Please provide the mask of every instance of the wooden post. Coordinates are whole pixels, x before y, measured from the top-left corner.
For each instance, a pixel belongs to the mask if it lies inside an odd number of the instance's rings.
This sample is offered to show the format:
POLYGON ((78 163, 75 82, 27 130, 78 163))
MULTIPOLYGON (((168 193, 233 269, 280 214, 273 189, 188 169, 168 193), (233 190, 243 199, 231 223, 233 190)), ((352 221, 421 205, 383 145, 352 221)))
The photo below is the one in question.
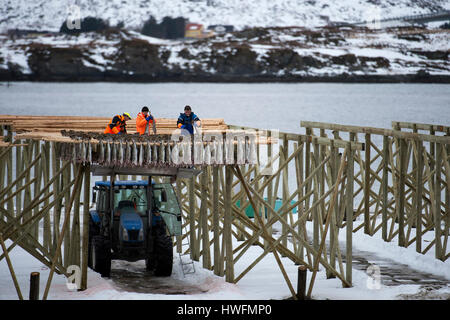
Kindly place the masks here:
POLYGON ((416 167, 416 190, 415 197, 416 195, 415 203, 416 225, 416 251, 420 253, 422 252, 422 204, 423 182, 422 183, 423 175, 424 164, 423 151, 423 141, 416 141, 417 164, 416 167))
MULTIPOLYGON (((319 206, 314 206, 312 211, 313 219, 313 248, 317 251, 319 250, 320 242, 319 244, 320 238, 320 227, 323 223, 323 218, 321 214, 319 206)), ((320 162, 319 155, 319 145, 316 143, 314 143, 314 159, 311 159, 311 161, 314 161, 315 166, 314 170, 317 170, 320 162)), ((314 204, 320 199, 319 193, 318 195, 319 189, 317 183, 314 183, 314 204)), ((320 177, 321 169, 320 168, 315 178, 317 182, 320 177)), ((314 264, 319 261, 320 256, 314 256, 314 264)), ((310 173, 311 175, 311 170, 310 173)))
MULTIPOLYGON (((43 160, 42 166, 43 172, 43 180, 44 186, 47 185, 50 180, 49 175, 50 177, 50 143, 47 140, 42 147, 42 153, 44 157, 45 161, 43 160)), ((44 240, 43 245, 47 250, 51 251, 52 232, 50 218, 50 214, 46 214, 44 217, 43 236, 44 240)), ((49 187, 45 193, 45 197, 50 194, 49 187)), ((45 208, 49 203, 48 198, 44 203, 45 208)))
POLYGON ((382 189, 382 239, 387 242, 388 240, 388 232, 387 228, 388 216, 388 183, 389 161, 389 138, 386 134, 383 137, 383 166, 382 189))
POLYGON ((81 266, 81 279, 80 290, 84 290, 87 289, 88 271, 88 264, 89 230, 89 219, 90 189, 90 167, 88 163, 84 167, 84 181, 83 208, 83 212, 82 243, 81 266))
MULTIPOLYGON (((272 206, 274 206, 275 200, 274 202, 273 189, 273 182, 272 180, 268 182, 267 189, 267 197, 268 203, 272 206)), ((268 162, 272 163, 271 164, 271 167, 273 167, 273 163, 271 162, 272 158, 273 151, 271 142, 267 146, 267 150, 268 162)), ((267 213, 267 221, 268 219, 269 221, 272 216, 270 212, 266 207, 265 210, 267 213)), ((272 226, 269 226, 267 230, 268 230, 269 234, 272 234, 272 226)), ((268 243, 266 239, 265 241, 265 248, 267 249, 269 244, 268 243)), ((271 137, 271 131, 269 131, 267 136, 269 140, 271 137)), ((265 182, 267 182, 268 181, 270 177, 269 176, 265 176, 265 182)), ((244 196, 241 198, 244 199, 244 196)))
MULTIPOLYGON (((263 228, 264 226, 259 224, 260 220, 256 218, 257 217, 255 216, 260 214, 260 207, 258 203, 256 207, 252 207, 250 206, 253 210, 254 216, 253 221, 254 219, 255 224, 259 225, 259 228, 263 228)), ((258 190, 259 188, 259 182, 258 180, 254 180, 255 186, 258 190)), ((254 165, 255 171, 254 178, 256 178, 257 165, 254 165)), ((255 230, 253 230, 253 235, 255 235, 257 231, 255 230)), ((243 206, 243 204, 240 205, 243 206)), ((275 197, 276 199, 276 196, 275 197)), ((262 222, 262 219, 261 220, 262 222)))
MULTIPOLYGON (((298 156, 296 156, 295 161, 296 175, 298 195, 297 196, 298 200, 303 199, 303 189, 302 185, 304 180, 303 175, 303 146, 299 138, 298 144, 294 144, 296 150, 299 146, 302 150, 298 156)), ((296 255, 302 259, 303 259, 304 255, 304 246, 299 240, 298 243, 296 255)), ((305 233, 305 241, 306 239, 306 229, 305 222, 303 222, 298 224, 298 234, 302 237, 305 233)), ((297 210, 297 219, 299 220, 302 215, 303 217, 304 211, 303 201, 299 203, 297 210)))
MULTIPOLYGON (((66 269, 71 263, 70 259, 70 252, 72 244, 70 235, 71 231, 70 224, 69 220, 69 232, 65 232, 64 240, 63 245, 64 243, 64 255, 63 264, 66 269)), ((70 183, 71 179, 71 170, 73 166, 74 173, 76 171, 76 166, 71 164, 63 171, 62 180, 62 187, 70 183)), ((71 196, 70 188, 66 193, 64 197, 64 209, 65 214, 69 216, 70 220, 70 212, 66 212, 69 208, 69 203, 71 196)), ((72 195, 75 195, 75 200, 77 195, 77 190, 72 190, 72 195)))
MULTIPOLYGON (((59 240, 59 229, 61 210, 61 200, 58 199, 55 204, 53 211, 53 237, 52 241, 53 241, 51 248, 51 254, 55 254, 54 250, 56 249, 57 244, 59 240)), ((56 142, 51 142, 52 152, 52 168, 54 177, 60 168, 60 163, 56 156, 56 142)), ((59 178, 54 180, 53 189, 53 195, 55 200, 61 189, 60 180, 59 178)))
MULTIPOLYGON (((435 142, 431 142, 430 140, 430 154, 432 159, 436 159, 436 146, 435 142)), ((430 164, 430 168, 431 172, 433 172, 435 165, 432 160, 432 162, 430 164)), ((430 135, 435 135, 435 131, 434 128, 431 127, 430 130, 430 135)), ((434 179, 434 176, 430 177, 432 179, 431 182, 434 186, 435 182, 434 179)))
POLYGON ((214 165, 213 170, 213 228, 214 236, 213 234, 214 258, 214 274, 219 276, 223 276, 223 261, 221 260, 220 243, 219 220, 220 222, 219 207, 219 167, 214 165))
MULTIPOLYGON (((311 143, 309 139, 308 139, 306 143, 305 156, 305 176, 304 174, 305 179, 309 177, 311 169, 311 143)), ((308 194, 312 182, 308 182, 305 186, 305 189, 304 194, 308 194)), ((306 128, 306 135, 312 135, 313 132, 311 128, 306 128)), ((310 206, 310 200, 309 196, 306 202, 306 207, 309 208, 310 206)), ((314 248, 317 249, 315 245, 314 243, 314 248)), ((312 220, 314 219, 313 217, 312 220)))
MULTIPOLYGON (((19 145, 20 146, 16 146, 15 150, 16 154, 16 168, 15 172, 16 174, 15 179, 18 179, 19 175, 20 175, 22 170, 24 167, 24 162, 22 162, 22 147, 19 145)), ((15 216, 21 212, 22 204, 22 192, 20 192, 16 195, 15 200, 16 200, 15 207, 15 216)), ((16 189, 20 189, 20 188, 22 184, 21 179, 17 181, 16 185, 16 189)), ((16 143, 20 144, 23 142, 20 140, 16 140, 16 143)))
MULTIPOLYGON (((319 188, 318 187, 319 193, 319 197, 323 196, 325 192, 326 180, 326 166, 323 166, 319 171, 317 175, 318 182, 319 188)), ((324 160, 326 156, 327 146, 325 145, 320 145, 319 149, 317 151, 315 148, 314 152, 318 152, 319 160, 319 162, 316 162, 316 168, 318 163, 323 161, 323 158, 324 160)), ((319 208, 321 216, 324 217, 326 211, 325 206, 325 201, 321 201, 319 208)), ((320 136, 326 138, 325 129, 320 129, 320 136)))
MULTIPOLYGON (((348 148, 347 168, 346 172, 347 176, 346 204, 346 281, 350 284, 352 284, 352 243, 353 223, 354 189, 354 151, 351 147, 351 143, 348 143, 348 148)), ((343 157, 341 161, 346 161, 343 157)))
POLYGON ((436 150, 435 157, 436 155, 435 172, 435 179, 434 181, 435 185, 434 189, 435 197, 434 224, 435 228, 435 258, 444 261, 445 255, 443 252, 441 237, 442 235, 441 218, 441 183, 442 149, 440 143, 436 143, 436 150))
POLYGON ((203 268, 210 269, 211 267, 211 263, 209 243, 209 235, 207 209, 208 206, 207 203, 208 177, 207 172, 207 168, 203 168, 203 171, 201 177, 201 204, 200 213, 202 236, 202 250, 203 254, 202 256, 203 268))
POLYGON ((32 272, 30 275, 30 283, 29 300, 39 300, 39 293, 40 277, 40 273, 38 272, 32 272))
POLYGON ((189 232, 190 240, 190 251, 191 259, 197 261, 199 261, 199 257, 197 255, 196 243, 195 226, 195 206, 194 183, 194 179, 193 177, 188 179, 188 183, 189 203, 189 222, 190 228, 189 232))
MULTIPOLYGON (((178 199, 181 208, 182 204, 181 191, 182 186, 181 185, 181 180, 182 179, 178 178, 176 180, 176 195, 178 199)), ((176 236, 176 243, 177 253, 182 253, 182 239, 183 239, 182 235, 178 235, 180 236, 176 236)))
MULTIPOLYGON (((282 177, 282 203, 284 204, 287 200, 289 197, 289 187, 288 180, 289 176, 288 169, 288 165, 286 165, 283 170, 282 177)), ((288 161, 289 151, 289 142, 286 135, 284 135, 283 138, 283 163, 287 162, 288 161)), ((287 229, 283 223, 282 228, 282 233, 283 235, 287 233, 287 229)), ((283 237, 282 243, 286 248, 287 244, 287 237, 283 237)), ((284 257, 283 253, 281 256, 284 257)))
MULTIPOLYGON (((232 232, 231 228, 232 222, 232 196, 232 182, 233 176, 232 169, 228 164, 225 169, 225 196, 224 203, 225 201, 224 220, 224 227, 223 236, 225 239, 225 248, 226 252, 225 256, 226 268, 225 273, 226 281, 230 283, 234 283, 234 267, 233 260, 232 237, 232 232)), ((255 215, 259 214, 255 212, 255 215)))
POLYGON ((370 169, 371 157, 370 153, 371 147, 371 140, 370 135, 368 132, 365 136, 365 155, 364 178, 364 233, 371 235, 370 224, 370 169))
MULTIPOLYGON (((31 167, 27 167, 27 165, 33 162, 33 145, 32 140, 27 139, 25 142, 26 146, 23 149, 23 154, 22 158, 24 163, 23 166, 23 170, 27 170, 24 179, 25 179, 24 183, 21 187, 25 187, 23 201, 23 207, 24 209, 28 207, 30 203, 31 199, 31 186, 30 188, 31 182, 31 167)), ((24 219, 32 217, 33 213, 33 210, 30 210, 28 214, 24 215, 24 219)), ((38 169, 39 159, 34 165, 34 170, 38 169)), ((32 230, 31 232, 34 236, 36 230, 37 224, 32 230)))
POLYGON ((307 271, 307 267, 303 265, 298 267, 298 273, 297 292, 297 299, 300 300, 305 300, 306 296, 306 291, 307 271))
MULTIPOLYGON (((329 237, 330 253, 330 264, 335 270, 336 266, 336 239, 338 231, 336 221, 338 205, 336 204, 333 211, 331 212, 330 231, 329 237)), ((330 148, 331 158, 331 165, 332 169, 331 176, 332 186, 337 182, 337 172, 339 165, 338 148, 335 147, 333 141, 330 148)), ((335 275, 328 270, 327 271, 327 279, 335 278, 335 275)), ((342 161, 346 161, 343 158, 342 161)), ((336 202, 338 201, 336 198, 336 202)))
MULTIPOLYGON (((81 241, 80 236, 80 209, 81 187, 77 190, 73 191, 76 192, 76 196, 75 201, 73 207, 74 207, 73 214, 73 221, 70 230, 70 244, 69 261, 69 265, 74 265, 81 266, 81 258, 80 251, 81 247, 80 245, 81 241)), ((75 176, 75 171, 74 174, 75 176)))
POLYGON ((404 221, 405 199, 405 190, 406 168, 407 164, 406 163, 406 154, 407 148, 405 139, 401 138, 399 141, 399 160, 400 158, 399 167, 399 174, 400 174, 398 182, 398 194, 397 215, 399 232, 398 235, 398 246, 406 247, 405 235, 404 230, 404 221))
MULTIPOLYGON (((7 163, 7 168, 8 166, 7 173, 7 184, 8 186, 12 184, 13 164, 13 154, 12 149, 11 149, 8 154, 7 163)), ((7 202, 7 210, 15 216, 14 211, 14 202, 13 198, 9 198, 11 199, 7 202)), ((12 128, 8 126, 7 129, 7 137, 5 141, 8 142, 12 143, 12 139, 13 135, 12 132, 12 128)), ((8 193, 8 197, 12 195, 12 191, 11 189, 8 193)))
MULTIPOLYGON (((36 165, 34 173, 35 173, 36 180, 33 187, 34 191, 34 192, 33 196, 36 197, 39 193, 41 185, 42 179, 42 172, 44 164, 44 158, 41 157, 41 158, 40 162, 36 165)), ((34 157, 37 158, 39 154, 40 153, 41 153, 40 141, 34 141, 35 146, 34 151, 34 157)), ((39 226, 37 223, 33 231, 34 236, 37 240, 39 237, 39 226)), ((39 209, 37 206, 34 210, 33 216, 34 215, 38 214, 39 209)))
MULTIPOLYGON (((245 199, 245 194, 240 190, 237 192, 241 193, 241 196, 237 198, 234 202, 235 204, 238 200, 239 202, 241 207, 243 206, 245 199)), ((238 227, 236 238, 239 241, 244 241, 245 239, 245 237, 241 229, 239 228, 238 227)), ((243 226, 239 219, 234 223, 236 224, 243 228, 243 226)), ((240 166, 242 171, 243 171, 245 175, 245 165, 241 165, 243 166, 240 166)))

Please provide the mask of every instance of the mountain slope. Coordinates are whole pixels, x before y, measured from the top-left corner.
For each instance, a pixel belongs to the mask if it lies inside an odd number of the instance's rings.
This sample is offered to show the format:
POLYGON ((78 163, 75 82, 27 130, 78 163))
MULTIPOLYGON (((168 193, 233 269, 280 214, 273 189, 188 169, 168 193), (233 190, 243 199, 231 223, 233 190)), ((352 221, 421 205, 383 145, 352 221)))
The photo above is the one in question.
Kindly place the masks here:
POLYGON ((392 29, 384 32, 371 31, 364 28, 318 28, 314 30, 296 27, 292 28, 278 28, 256 28, 203 40, 183 41, 164 40, 148 37, 133 31, 110 31, 99 33, 84 33, 78 36, 52 34, 12 39, 5 35, 0 35, 0 80, 75 81, 205 81, 236 82, 259 81, 321 81, 328 79, 335 81, 378 81, 382 79, 392 81, 423 81, 450 82, 450 34, 445 30, 432 30, 409 28, 392 29))
POLYGON ((165 16, 176 17, 182 16, 193 22, 201 23, 205 25, 222 24, 232 24, 238 29, 250 27, 298 26, 313 27, 325 25, 328 20, 334 21, 357 22, 371 17, 375 14, 379 14, 381 18, 428 13, 443 10, 450 10, 450 1, 446 0, 344 0, 340 1, 320 0, 204 0, 91 0, 66 1, 56 0, 0 0, 0 31, 4 32, 8 29, 16 28, 57 31, 68 16, 69 6, 74 4, 79 6, 81 17, 94 16, 107 20, 113 26, 123 22, 125 28, 139 30, 151 14, 159 21, 165 16))

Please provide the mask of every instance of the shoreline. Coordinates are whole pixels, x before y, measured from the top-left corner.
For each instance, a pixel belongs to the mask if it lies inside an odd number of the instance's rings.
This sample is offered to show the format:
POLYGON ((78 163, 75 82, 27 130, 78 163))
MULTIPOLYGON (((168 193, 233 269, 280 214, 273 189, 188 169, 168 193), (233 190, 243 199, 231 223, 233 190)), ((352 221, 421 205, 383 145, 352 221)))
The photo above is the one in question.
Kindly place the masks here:
POLYGON ((409 74, 391 75, 353 75, 347 74, 336 76, 290 76, 286 77, 249 75, 236 75, 208 76, 166 76, 156 77, 141 75, 143 76, 116 76, 104 74, 99 74, 76 77, 50 76, 44 77, 39 77, 35 75, 22 74, 13 76, 10 75, 0 74, 0 81, 5 82, 69 82, 78 83, 101 82, 132 83, 225 83, 321 83, 419 83, 450 84, 450 75, 409 74))

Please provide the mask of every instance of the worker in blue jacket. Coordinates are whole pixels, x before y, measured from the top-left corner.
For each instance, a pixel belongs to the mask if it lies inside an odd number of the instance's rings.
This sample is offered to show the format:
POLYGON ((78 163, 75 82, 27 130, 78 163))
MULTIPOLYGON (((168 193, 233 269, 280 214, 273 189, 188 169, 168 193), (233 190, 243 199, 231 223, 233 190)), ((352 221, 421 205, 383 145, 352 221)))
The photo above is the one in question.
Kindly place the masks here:
POLYGON ((194 134, 194 126, 197 127, 201 127, 201 122, 199 118, 192 111, 191 107, 187 104, 184 109, 184 113, 180 113, 180 115, 177 121, 177 127, 181 129, 187 130, 190 134, 194 134))

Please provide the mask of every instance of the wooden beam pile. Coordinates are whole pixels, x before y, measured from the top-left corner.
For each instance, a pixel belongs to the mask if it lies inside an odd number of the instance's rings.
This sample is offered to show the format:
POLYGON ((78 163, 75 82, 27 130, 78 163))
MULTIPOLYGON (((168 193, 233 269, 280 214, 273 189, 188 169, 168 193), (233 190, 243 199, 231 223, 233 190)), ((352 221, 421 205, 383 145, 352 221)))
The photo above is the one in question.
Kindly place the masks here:
MULTIPOLYGON (((68 130, 103 133, 111 118, 107 117, 94 117, 72 116, 35 116, 25 115, 21 116, 15 115, 0 115, 0 125, 7 125, 12 127, 12 130, 18 133, 28 132, 58 133, 62 130, 68 130)), ((167 118, 156 118, 156 126, 158 134, 171 134, 177 127, 176 125, 177 119, 167 118)), ((214 130, 223 131, 228 128, 223 119, 211 118, 213 119, 202 119, 203 130, 206 131, 214 130)), ((136 125, 135 118, 127 122, 127 132, 131 134, 136 133, 136 125)))
MULTIPOLYGON (((62 134, 62 131, 70 132, 74 132, 81 135, 85 133, 90 136, 89 140, 94 144, 98 142, 95 134, 103 134, 104 130, 111 119, 106 117, 70 116, 42 116, 20 115, 0 115, 0 126, 5 126, 10 128, 10 132, 15 132, 14 142, 28 139, 59 142, 73 142, 73 137, 62 134)), ((201 132, 216 135, 221 135, 227 132, 232 133, 236 130, 240 132, 245 129, 225 124, 224 119, 216 118, 201 119, 202 124, 202 128, 201 132)), ((157 136, 171 135, 180 132, 176 125, 177 119, 164 118, 156 119, 157 136)), ((257 144, 277 143, 277 139, 267 138, 263 132, 258 132, 257 144)), ((127 133, 133 135, 137 133, 135 118, 127 122, 127 133)), ((149 128, 150 132, 150 137, 154 139, 152 128, 149 128)))

